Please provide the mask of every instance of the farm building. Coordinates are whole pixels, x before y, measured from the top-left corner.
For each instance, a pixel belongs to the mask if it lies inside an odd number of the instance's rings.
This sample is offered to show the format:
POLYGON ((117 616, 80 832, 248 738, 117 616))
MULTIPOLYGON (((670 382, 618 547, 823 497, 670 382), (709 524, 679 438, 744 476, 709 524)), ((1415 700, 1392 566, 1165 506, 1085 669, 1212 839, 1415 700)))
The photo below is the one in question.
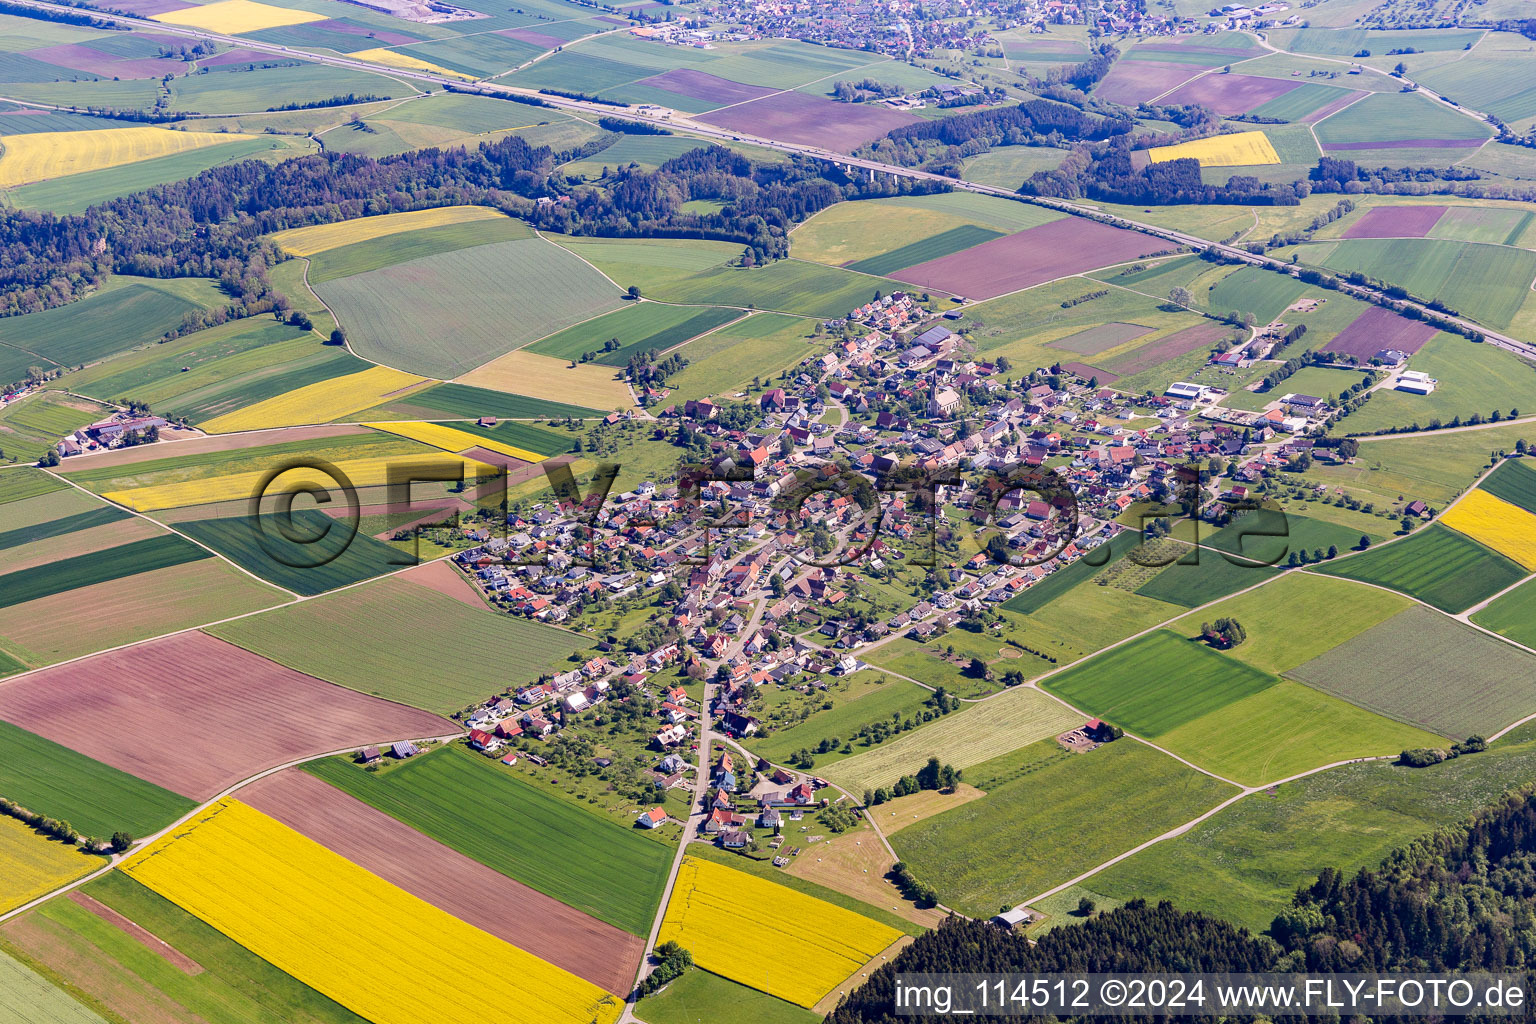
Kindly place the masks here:
POLYGON ((1420 371, 1406 370, 1399 374, 1395 386, 1395 390, 1421 395, 1430 395, 1435 389, 1439 381, 1420 371))
POLYGON ((1207 390, 1206 386, 1187 382, 1173 382, 1164 392, 1165 396, 1175 399, 1189 401, 1198 400, 1207 390))

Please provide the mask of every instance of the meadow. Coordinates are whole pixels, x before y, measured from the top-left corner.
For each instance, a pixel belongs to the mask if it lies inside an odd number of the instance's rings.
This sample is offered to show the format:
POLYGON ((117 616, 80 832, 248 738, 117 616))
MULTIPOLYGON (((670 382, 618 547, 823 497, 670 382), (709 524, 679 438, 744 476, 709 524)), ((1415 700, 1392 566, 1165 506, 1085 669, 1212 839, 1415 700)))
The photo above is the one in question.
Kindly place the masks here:
POLYGON ((1018 904, 1198 815, 1235 794, 1236 790, 1134 740, 1120 740, 1084 754, 1067 754, 1052 740, 1043 740, 1015 754, 1032 770, 975 800, 901 829, 891 840, 898 856, 918 877, 936 886, 944 904, 974 917, 989 917, 1002 904, 1018 904))
POLYGON ((1462 500, 1439 518, 1442 524, 1476 540, 1519 564, 1527 570, 1536 571, 1536 515, 1478 488, 1465 495, 1462 500))
POLYGON ((147 835, 167 825, 194 807, 194 802, 1 720, 0 737, 7 755, 0 767, 0 794, 40 814, 70 822, 77 829, 94 837, 109 838, 115 831, 125 831, 137 837, 147 835))
POLYGON ((650 239, 613 239, 570 236, 546 235, 550 240, 581 257, 624 288, 634 285, 650 298, 664 297, 655 293, 657 288, 724 265, 740 257, 741 249, 733 243, 703 240, 650 239))
POLYGON ((981 704, 954 712, 872 749, 839 762, 827 771, 827 776, 851 792, 892 785, 900 776, 916 772, 933 755, 962 770, 1082 724, 1083 718, 1038 691, 1026 688, 1009 689, 981 704))
MULTIPOLYGON (((746 743, 753 752, 775 763, 787 763, 789 757, 801 749, 815 750, 822 741, 829 738, 839 742, 851 742, 853 734, 861 727, 890 720, 893 715, 905 717, 921 711, 931 695, 927 690, 901 679, 890 678, 882 685, 864 688, 842 700, 836 693, 823 702, 818 694, 808 717, 784 728, 772 729, 747 738, 746 743)), ((838 751, 817 755, 816 765, 823 767, 842 756, 838 751)), ((855 751, 866 749, 861 743, 854 746, 855 751)))
POLYGON ((0 855, 6 866, 4 876, 0 878, 0 913, 4 913, 52 891, 65 884, 106 865, 106 860, 91 855, 78 848, 44 836, 15 818, 0 816, 0 855))
POLYGON ((234 412, 215 417, 202 425, 210 433, 228 433, 302 424, 323 423, 341 418, 378 404, 385 399, 423 382, 420 377, 384 366, 371 366, 365 370, 317 382, 287 393, 275 396, 234 412))
MULTIPOLYGON (((525 222, 495 213, 494 218, 474 217, 458 223, 448 222, 436 226, 418 227, 331 248, 310 257, 307 280, 312 287, 334 280, 353 276, 428 257, 500 242, 531 238, 533 231, 525 222)), ((453 209, 483 212, 479 207, 458 207, 453 209)))
MULTIPOLYGON (((1346 388, 1361 382, 1364 375, 1361 371, 1334 369, 1325 367, 1305 366, 1298 370, 1276 387, 1267 391, 1250 392, 1245 390, 1235 390, 1223 404, 1229 408, 1252 412, 1261 412, 1270 404, 1279 400, 1286 394, 1311 395, 1325 399, 1337 396, 1346 388)), ((1370 409, 1372 404, 1383 395, 1374 394, 1365 408, 1370 409)))
POLYGON ((501 222, 523 223, 488 207, 468 205, 456 205, 356 218, 279 231, 269 237, 290 256, 308 257, 401 234, 470 223, 501 222))
POLYGON ((1493 602, 1471 616, 1471 621, 1519 643, 1536 648, 1536 581, 1528 581, 1493 602))
POLYGON ((1453 309, 1497 329, 1508 327, 1527 297, 1532 279, 1536 277, 1536 253, 1505 247, 1438 239, 1361 239, 1322 243, 1301 248, 1301 258, 1339 272, 1356 271, 1407 288, 1415 297, 1438 300, 1453 309))
POLYGON ((755 268, 717 267, 645 291, 649 297, 680 303, 708 304, 719 303, 821 318, 841 318, 876 295, 910 290, 909 286, 893 280, 791 258, 755 268))
POLYGON ((60 307, 0 321, 0 377, 9 380, 22 378, 30 366, 74 366, 159 340, 164 333, 178 325, 183 315, 197 308, 197 304, 167 289, 136 278, 116 277, 108 286, 81 300, 60 307))
POLYGON ((685 858, 657 941, 676 941, 691 951, 698 966, 809 1009, 902 935, 880 923, 775 884, 707 860, 685 858))
POLYGON ((1254 267, 1242 267, 1211 288, 1204 303, 1209 309, 1222 313, 1234 310, 1253 313, 1261 326, 1281 318, 1285 309, 1309 290, 1306 284, 1289 276, 1254 267))
POLYGON ((634 354, 648 350, 665 351, 741 317, 745 311, 736 308, 675 306, 653 302, 630 303, 618 310, 586 321, 541 339, 526 347, 525 351, 575 361, 591 351, 599 354, 592 361, 606 366, 623 367, 634 354), (615 339, 620 343, 617 348, 607 351, 606 346, 615 339))
MULTIPOLYGON (((1193 608, 1261 583, 1276 570, 1269 564, 1250 564, 1246 562, 1235 562, 1224 555, 1210 550, 1192 550, 1164 568, 1135 591, 1139 595, 1183 607, 1193 608)), ((1244 554, 1251 556, 1253 550, 1245 546, 1244 554)), ((1216 537, 1206 543, 1214 546, 1216 537)))
MULTIPOLYGON (((1396 142, 1412 140, 1479 140, 1488 138, 1491 133, 1487 126, 1468 116, 1451 110, 1420 95, 1395 93, 1374 93, 1319 122, 1315 128, 1317 138, 1327 150, 1331 144, 1356 144, 1368 142, 1396 142)), ((1348 151, 1338 154, 1348 158, 1348 151)))
POLYGON ((607 820, 563 798, 524 783, 509 770, 458 745, 422 756, 381 775, 371 775, 342 759, 310 762, 305 769, 340 789, 479 862, 579 910, 635 935, 647 934, 670 868, 671 849, 634 831, 607 820))
POLYGON ((1437 523, 1420 529, 1410 537, 1319 567, 1321 572, 1398 590, 1449 613, 1458 613, 1515 584, 1527 574, 1518 564, 1472 539, 1437 523))
POLYGON ((220 930, 263 959, 378 1024, 408 1024, 424 1012, 451 1016, 461 1004, 464 992, 491 970, 500 978, 504 996, 526 1010, 509 1014, 511 1021, 612 1024, 622 1009, 614 997, 402 891, 247 806, 229 799, 201 813, 184 833, 166 838, 130 860, 123 870, 134 879, 220 930), (370 937, 366 943, 348 941, 359 930, 370 937), (397 927, 402 919, 412 922, 409 930, 397 927))
POLYGON ((1052 630, 1027 617, 1016 617, 1005 613, 998 616, 1006 625, 1001 632, 973 633, 964 629, 953 629, 924 643, 903 637, 886 644, 867 656, 871 663, 936 686, 941 685, 961 697, 974 698, 994 693, 1004 686, 999 677, 1006 671, 1017 671, 1027 680, 1058 666, 1045 658, 1030 654, 1021 647, 1042 651, 1062 664, 1070 663, 1086 653, 1068 644, 1052 630), (993 678, 981 680, 970 672, 969 661, 978 657, 989 666, 993 678))
POLYGON ((1428 374, 1439 382, 1432 394, 1426 396, 1386 389, 1373 393, 1368 402, 1341 422, 1345 432, 1362 434, 1395 426, 1426 425, 1437 418, 1446 423, 1459 416, 1464 420, 1475 414, 1486 417, 1495 410, 1505 414, 1512 408, 1526 409, 1536 407, 1536 383, 1528 363, 1506 350, 1485 344, 1474 344, 1458 336, 1442 333, 1434 335, 1409 361, 1408 367, 1428 374))
POLYGON ((505 686, 532 683, 540 674, 565 669, 568 656, 583 646, 583 637, 541 624, 478 608, 402 579, 389 579, 299 605, 210 627, 212 634, 288 666, 348 688, 445 714, 458 711, 505 686), (505 682, 490 679, 481 659, 462 657, 465 650, 494 651, 505 682))
POLYGON ((660 992, 645 998, 635 1008, 635 1015, 647 1024, 695 1024, 726 1006, 757 1024, 817 1024, 824 1018, 796 1005, 736 983, 701 969, 694 969, 670 983, 660 992))
POLYGON ((163 535, 122 545, 99 552, 8 573, 0 577, 0 609, 103 583, 110 582, 211 557, 210 552, 175 535, 163 535))
POLYGON ((1051 147, 1021 146, 1001 146, 966 160, 964 166, 964 174, 967 180, 998 187, 1016 189, 1035 172, 1055 170, 1066 156, 1065 151, 1051 147))
POLYGON ((1370 710, 1456 740, 1475 734, 1488 735, 1536 710, 1536 663, 1531 655, 1429 609, 1415 606, 1288 673, 1293 677, 1370 710))
POLYGON ((364 356, 430 376, 445 378, 465 373, 523 344, 620 305, 620 291, 580 260, 539 238, 525 238, 430 256, 326 283, 316 289, 347 326, 350 344, 364 356), (506 281, 517 281, 515 291, 506 290, 506 281))
POLYGON ((1289 906, 1296 887, 1313 883, 1322 867, 1333 867, 1347 877, 1360 868, 1374 867, 1393 850, 1470 815, 1507 790, 1523 785, 1536 765, 1536 748, 1528 740, 1514 744, 1504 741, 1483 754, 1417 769, 1380 762, 1344 766, 1245 797, 1184 835, 1156 845, 1090 878, 1086 885, 1114 899, 1173 899, 1183 908, 1209 913, 1257 931, 1267 928, 1275 916, 1289 906))
POLYGON ((180 522, 175 528, 260 578, 300 595, 310 596, 373 577, 412 564, 411 556, 366 535, 352 535, 346 524, 312 508, 294 510, 290 518, 271 513, 180 522))
POLYGON ((728 325, 690 343, 680 352, 690 363, 669 381, 675 401, 731 394, 749 385, 754 379, 769 380, 804 359, 822 353, 822 346, 814 342, 813 327, 809 321, 781 314, 760 312, 728 325))

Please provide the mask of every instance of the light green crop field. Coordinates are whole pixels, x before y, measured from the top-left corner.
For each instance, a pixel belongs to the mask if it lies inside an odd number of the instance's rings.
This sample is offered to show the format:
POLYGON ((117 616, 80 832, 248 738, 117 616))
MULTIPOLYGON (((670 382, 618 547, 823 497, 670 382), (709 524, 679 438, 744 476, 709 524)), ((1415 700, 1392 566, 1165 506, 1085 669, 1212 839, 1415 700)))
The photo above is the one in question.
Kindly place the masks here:
POLYGON ((1526 646, 1536 646, 1536 579, 1525 583, 1501 597, 1471 617, 1471 621, 1526 646))
POLYGON ((588 179, 601 179, 605 167, 610 171, 633 166, 641 170, 654 170, 668 160, 709 144, 701 140, 675 136, 641 136, 625 135, 612 145, 591 156, 563 164, 558 169, 558 173, 588 179))
POLYGON ((915 876, 935 886, 943 903, 972 916, 987 917, 1003 904, 1018 904, 1212 808, 1237 790, 1139 742, 1123 739, 1082 754, 1065 753, 1053 740, 1042 741, 1013 755, 1032 767, 1025 776, 989 792, 986 796, 904 828, 890 839, 899 858, 909 865, 915 876))
POLYGON ((531 352, 575 361, 588 352, 599 353, 593 361, 609 366, 624 367, 635 353, 648 350, 665 351, 715 329, 744 315, 745 310, 729 307, 676 306, 653 302, 629 303, 615 312, 594 318, 544 338, 526 347, 531 352), (615 339, 620 346, 610 351, 604 347, 615 339))
POLYGON ((1512 504, 1531 512, 1536 512, 1536 470, 1532 469, 1529 462, 1523 459, 1505 461, 1482 482, 1480 488, 1512 504))
POLYGON ((1296 121, 1348 95, 1349 90, 1336 87, 1305 82, 1298 87, 1253 109, 1251 113, 1257 116, 1278 118, 1288 121, 1296 121))
POLYGON ((1479 30, 1440 30, 1384 31, 1357 29, 1304 28, 1293 30, 1282 29, 1275 32, 1275 45, 1287 50, 1327 56, 1352 57, 1361 50, 1368 50, 1374 55, 1385 55, 1391 49, 1411 48, 1425 52, 1460 50, 1482 38, 1483 32, 1479 30))
POLYGON ((1173 618, 1183 611, 1181 607, 1096 582, 1088 582, 1074 586, 1030 614, 1031 619, 1062 637, 1065 642, 1083 651, 1094 651, 1173 618))
POLYGON ((0 953, 0 1000, 13 1007, 26 1006, 36 1019, 53 1024, 105 1024, 102 1018, 33 971, 9 956, 0 953))
POLYGON ((509 217, 435 227, 389 235, 328 250, 312 256, 307 279, 312 287, 329 281, 381 269, 421 258, 494 243, 534 237, 533 231, 525 222, 509 217))
POLYGON ((1348 239, 1301 247, 1301 260, 1337 271, 1356 271, 1406 288, 1416 297, 1439 300, 1453 309, 1497 329, 1507 327, 1524 304, 1536 275, 1536 253, 1521 249, 1437 239, 1348 239))
POLYGON ((639 1002, 635 1008, 635 1015, 647 1024, 697 1024, 726 1008, 755 1024, 819 1024, 822 1018, 801 1007, 697 968, 693 968, 667 985, 662 991, 639 1002))
POLYGON ((1521 580, 1527 574, 1518 564, 1474 540, 1437 523, 1420 530, 1411 537, 1321 566, 1318 571, 1395 589, 1450 613, 1459 613, 1521 580))
POLYGON ((183 315, 199 306, 159 283, 138 278, 117 277, 105 288, 77 302, 0 321, 0 377, 8 381, 24 377, 29 367, 75 366, 159 340, 164 333, 178 325, 183 315))
POLYGON ((395 368, 442 378, 460 375, 528 342, 612 308, 620 304, 620 291, 591 268, 565 251, 538 238, 527 238, 430 256, 322 284, 317 289, 347 326, 349 343, 361 354, 395 368))
POLYGON ((1414 72, 1414 77, 1426 86, 1474 109, 1488 112, 1507 122, 1518 122, 1536 116, 1536 87, 1532 87, 1532 75, 1536 73, 1536 57, 1528 53, 1507 53, 1489 52, 1481 45, 1467 58, 1414 72))
POLYGON ((381 775, 371 775, 346 760, 330 759, 308 763, 304 768, 325 781, 469 857, 585 913, 639 936, 648 931, 672 862, 669 848, 561 798, 519 780, 509 769, 456 745, 428 753, 381 775))
MULTIPOLYGON (((889 721, 895 716, 906 718, 921 712, 931 696, 929 691, 905 680, 869 672, 862 675, 886 678, 884 683, 863 685, 829 694, 825 701, 817 697, 807 717, 747 738, 746 743, 752 751, 776 763, 785 764, 790 756, 802 749, 814 750, 826 739, 852 743, 855 754, 871 748, 863 742, 853 742, 854 733, 861 727, 889 721)), ((844 756, 839 749, 831 752, 816 754, 816 766, 823 767, 844 756)))
MULTIPOLYGON (((1419 140, 1448 140, 1485 139, 1491 136, 1491 130, 1476 119, 1449 109, 1418 93, 1374 93, 1315 125, 1316 136, 1325 148, 1331 143, 1347 143, 1419 140)), ((1341 154, 1349 159, 1349 150, 1341 154)))
POLYGON ((1035 172, 1055 170, 1066 156, 1066 151, 1050 147, 1002 146, 966 160, 964 166, 964 176, 968 180, 1001 188, 1016 189, 1035 172))
POLYGON ((754 378, 768 380, 804 359, 822 354, 826 347, 814 337, 812 321, 777 313, 755 313, 691 342, 679 351, 689 366, 669 380, 675 400, 682 401, 716 395, 729 395, 751 384, 754 378))
POLYGON ((1415 606, 1289 672, 1296 678, 1364 707, 1457 740, 1472 734, 1490 734, 1536 711, 1536 657, 1427 608, 1415 606))
POLYGON ((1267 928, 1274 916, 1288 906, 1296 887, 1313 882, 1323 866, 1337 868, 1346 878, 1360 868, 1374 867, 1392 850, 1464 818, 1510 789, 1524 784, 1536 768, 1536 744, 1528 740, 1501 742, 1485 753, 1417 770, 1381 762, 1344 766, 1245 797, 1182 836, 1160 843, 1086 880, 1085 886, 1116 899, 1171 899, 1184 909, 1203 911, 1258 931, 1267 928))
POLYGON ((649 297, 660 298, 655 289, 721 266, 740 257, 743 249, 735 243, 703 240, 613 239, 550 235, 545 236, 595 266, 622 287, 637 286, 649 297))
POLYGON ((1211 288, 1204 304, 1214 311, 1224 312, 1233 311, 1254 313, 1260 326, 1279 319, 1284 310, 1308 291, 1308 285, 1294 278, 1253 267, 1243 267, 1211 288))
POLYGON ((171 110, 178 112, 212 114, 250 111, 253 106, 269 108, 294 103, 303 103, 349 95, 392 98, 411 94, 413 88, 389 76, 311 63, 298 65, 201 74, 175 79, 171 84, 171 110))
MULTIPOLYGON (((792 236, 794 257, 840 267, 880 257, 915 242, 965 227, 980 228, 999 233, 1012 233, 1059 219, 1062 214, 1036 206, 973 193, 951 192, 836 203, 795 227, 792 236)), ((1064 154, 1054 149, 1059 161, 1064 154)), ((890 269, 912 265, 904 263, 890 269)))
POLYGON ((1345 433, 1367 433, 1395 426, 1428 425, 1437 419, 1444 423, 1478 414, 1486 419, 1492 411, 1507 414, 1512 409, 1536 409, 1536 375, 1531 365, 1512 353, 1488 344, 1474 344, 1459 336, 1441 332, 1430 339, 1423 348, 1409 359, 1409 368, 1429 374, 1439 382, 1434 392, 1426 396, 1386 389, 1375 392, 1365 405, 1341 422, 1345 433))
POLYGON ((819 318, 839 318, 874 298, 876 294, 887 295, 912 288, 897 281, 796 259, 786 259, 756 268, 718 267, 644 291, 650 297, 677 303, 736 305, 819 318))
POLYGON ((1519 245, 1526 231, 1536 219, 1536 212, 1526 209, 1503 207, 1483 208, 1467 206, 1450 206, 1430 231, 1430 237, 1494 244, 1519 245))

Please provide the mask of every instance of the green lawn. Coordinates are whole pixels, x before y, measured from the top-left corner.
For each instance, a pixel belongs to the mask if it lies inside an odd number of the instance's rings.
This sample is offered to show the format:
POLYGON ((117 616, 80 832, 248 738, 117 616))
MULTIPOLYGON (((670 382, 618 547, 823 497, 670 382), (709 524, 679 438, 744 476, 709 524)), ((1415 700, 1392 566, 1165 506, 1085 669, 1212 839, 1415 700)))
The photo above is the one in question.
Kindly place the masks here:
POLYGON ((1044 740, 1011 756, 1033 766, 1025 776, 990 791, 988 795, 902 829, 890 839, 898 857, 909 865, 916 876, 937 887, 942 902, 973 917, 989 917, 1003 905, 1019 903, 1204 812, 1236 792, 1234 788, 1184 766, 1176 760, 1134 740, 1124 739, 1083 754, 1067 754, 1052 740, 1044 740))
POLYGON ((541 674, 567 670, 567 657, 585 644, 582 637, 538 623, 475 607, 404 580, 389 579, 319 599, 211 627, 211 633, 271 659, 343 686, 439 713, 452 713, 508 688, 533 683, 541 674), (481 657, 465 657, 465 651, 496 652, 494 672, 481 657))
POLYGON ((308 763, 305 769, 344 791, 478 861, 571 906, 638 936, 648 933, 673 858, 670 848, 520 781, 506 768, 457 745, 427 754, 381 775, 371 775, 346 760, 334 759, 308 763))
POLYGON ((76 829, 103 840, 119 829, 141 838, 167 825, 193 808, 195 802, 0 720, 0 744, 6 755, 0 762, 0 794, 40 814, 70 822, 76 829))
POLYGON ((1448 612, 1458 613, 1519 581, 1527 574, 1518 564, 1467 536, 1435 523, 1408 538, 1320 566, 1318 571, 1395 589, 1448 612))
POLYGON ((1473 734, 1488 735, 1536 711, 1536 657, 1423 606, 1413 606, 1368 631, 1290 671, 1291 676, 1370 710, 1457 740, 1473 734))
POLYGON ((1136 733, 1155 738, 1216 709, 1224 707, 1275 684, 1277 679, 1169 630, 1161 630, 1045 680, 1041 686, 1086 711, 1136 733))
POLYGON ((167 534, 118 546, 94 553, 0 575, 0 609, 76 589, 211 557, 211 553, 179 536, 167 534))
POLYGON ((755 1024, 817 1024, 823 1018, 803 1008, 694 967, 669 984, 658 994, 645 998, 635 1008, 635 1015, 647 1024, 695 1024, 716 1019, 727 1008, 736 1019, 751 1021, 755 1024))

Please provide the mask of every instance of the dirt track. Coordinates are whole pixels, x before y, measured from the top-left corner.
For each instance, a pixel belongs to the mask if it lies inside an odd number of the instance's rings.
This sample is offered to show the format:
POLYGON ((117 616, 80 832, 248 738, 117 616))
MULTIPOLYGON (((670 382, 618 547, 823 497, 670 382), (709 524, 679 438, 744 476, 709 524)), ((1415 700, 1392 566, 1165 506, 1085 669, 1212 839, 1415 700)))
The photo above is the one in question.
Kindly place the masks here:
POLYGON ((201 801, 258 772, 305 755, 406 736, 435 736, 455 732, 457 726, 435 715, 348 690, 285 667, 200 632, 188 632, 37 672, 0 686, 0 718, 174 792, 201 801))
POLYGON ((603 923, 511 879, 439 843, 303 771, 294 768, 263 779, 241 791, 238 798, 395 885, 477 927, 617 995, 627 994, 644 947, 641 939, 603 923))

